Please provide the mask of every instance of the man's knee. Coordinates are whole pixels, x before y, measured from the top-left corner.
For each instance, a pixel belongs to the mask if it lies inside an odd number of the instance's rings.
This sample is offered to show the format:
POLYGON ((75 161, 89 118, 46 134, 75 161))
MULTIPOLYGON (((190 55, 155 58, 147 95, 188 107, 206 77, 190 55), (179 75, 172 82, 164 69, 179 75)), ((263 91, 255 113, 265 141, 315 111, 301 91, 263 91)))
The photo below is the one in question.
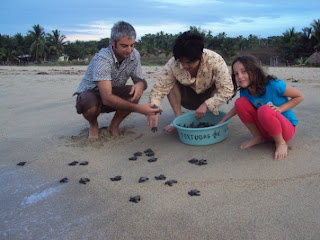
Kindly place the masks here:
MULTIPOLYGON (((100 109, 100 108, 102 104, 101 99, 98 92, 92 91, 86 91, 81 93, 77 96, 76 105, 76 109, 78 114, 83 114, 87 112, 90 109, 95 107, 100 109)), ((93 111, 95 110, 90 110, 93 111)))
POLYGON ((101 112, 100 107, 96 106, 93 106, 83 113, 84 118, 85 118, 90 121, 95 119, 99 116, 101 112))

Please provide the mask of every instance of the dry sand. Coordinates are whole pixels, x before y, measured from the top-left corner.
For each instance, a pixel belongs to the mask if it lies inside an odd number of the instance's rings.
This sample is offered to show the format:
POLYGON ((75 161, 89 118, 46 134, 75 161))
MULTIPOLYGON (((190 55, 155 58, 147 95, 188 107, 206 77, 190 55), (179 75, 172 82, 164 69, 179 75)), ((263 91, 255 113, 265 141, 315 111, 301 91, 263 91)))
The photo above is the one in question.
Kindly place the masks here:
MULTIPOLYGON (((111 137, 106 130, 113 114, 99 116, 101 139, 93 144, 87 142, 88 124, 74 109, 75 99, 72 95, 84 74, 87 67, 44 67, 38 66, 12 67, 0 66, 0 239, 218 239, 320 239, 320 149, 319 113, 320 93, 320 68, 282 68, 268 67, 268 71, 301 90, 305 95, 305 100, 293 110, 300 121, 295 137, 289 142, 290 149, 288 159, 277 161, 272 159, 273 144, 264 144, 245 150, 239 150, 239 144, 251 136, 236 116, 229 124, 229 136, 225 141, 209 146, 189 146, 180 142, 177 134, 167 136, 160 131, 153 133, 146 127, 146 117, 135 113, 131 114, 121 127, 123 135, 118 138, 111 137), (143 156, 136 161, 127 160, 133 153, 152 147, 159 161, 152 163, 147 162, 147 157, 143 156), (155 181, 154 176, 164 174, 169 179, 174 179, 179 182, 171 187, 164 185, 164 181, 155 181), (203 158, 208 160, 208 166, 195 166, 186 161, 192 158, 203 158), (73 160, 90 162, 88 166, 67 166, 73 160), (201 191, 201 196, 194 197, 188 196, 188 191, 195 188, 201 191), (129 202, 129 196, 141 195, 141 201, 137 203, 129 202), (88 177, 91 181, 85 185, 78 182, 81 177, 88 177), (116 175, 122 175, 122 180, 116 183, 109 180, 116 175), (148 182, 138 183, 140 176, 151 178, 148 182), (69 182, 64 184, 58 183, 62 177, 69 177, 69 182), (27 161, 24 167, 16 166, 20 161, 27 161)), ((147 102, 150 90, 154 83, 161 67, 142 67, 149 85, 140 102, 147 102)), ((164 111, 160 118, 160 130, 173 119, 173 114, 166 99, 163 105, 164 111)), ((220 108, 227 112, 232 106, 233 102, 220 108)))

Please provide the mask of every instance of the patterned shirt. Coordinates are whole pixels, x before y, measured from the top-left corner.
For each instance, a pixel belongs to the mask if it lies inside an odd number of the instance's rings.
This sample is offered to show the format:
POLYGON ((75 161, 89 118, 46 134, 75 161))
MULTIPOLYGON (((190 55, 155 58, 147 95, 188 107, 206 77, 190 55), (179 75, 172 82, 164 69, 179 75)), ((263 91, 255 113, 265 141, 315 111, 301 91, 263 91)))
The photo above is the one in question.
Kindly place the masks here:
POLYGON ((111 44, 106 48, 102 48, 92 59, 82 80, 75 93, 76 94, 80 93, 87 90, 98 89, 97 82, 102 81, 108 80, 112 81, 112 87, 117 87, 124 86, 127 82, 130 76, 134 83, 144 79, 142 71, 139 52, 135 48, 129 57, 127 58, 120 64, 114 54, 112 48, 111 44))
POLYGON ((179 81, 182 85, 189 86, 198 94, 205 92, 208 89, 215 83, 216 89, 212 94, 211 98, 207 99, 205 102, 209 110, 214 114, 218 114, 218 108, 229 100, 232 96, 234 92, 234 89, 230 73, 226 64, 222 57, 218 54, 208 49, 204 49, 197 74, 195 78, 192 78, 189 72, 183 68, 181 64, 173 57, 168 61, 159 77, 150 94, 150 103, 160 106, 163 99, 170 91, 174 87, 175 81, 179 81))

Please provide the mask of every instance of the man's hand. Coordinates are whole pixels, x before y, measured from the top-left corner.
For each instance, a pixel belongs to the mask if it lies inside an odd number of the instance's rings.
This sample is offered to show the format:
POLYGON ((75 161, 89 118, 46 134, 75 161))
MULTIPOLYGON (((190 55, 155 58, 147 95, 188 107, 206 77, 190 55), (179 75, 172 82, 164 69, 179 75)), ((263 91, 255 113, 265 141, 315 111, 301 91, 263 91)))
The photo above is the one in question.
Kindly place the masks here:
POLYGON ((196 115, 194 116, 198 119, 204 117, 207 111, 207 109, 208 109, 206 104, 205 103, 205 102, 199 106, 196 110, 196 115))
POLYGON ((138 82, 133 85, 129 94, 134 96, 128 101, 133 102, 138 101, 142 95, 144 89, 144 85, 143 82, 140 81, 138 82))
POLYGON ((160 110, 160 108, 154 108, 152 104, 148 103, 146 104, 136 104, 136 112, 146 115, 146 116, 153 115, 157 114, 160 110))

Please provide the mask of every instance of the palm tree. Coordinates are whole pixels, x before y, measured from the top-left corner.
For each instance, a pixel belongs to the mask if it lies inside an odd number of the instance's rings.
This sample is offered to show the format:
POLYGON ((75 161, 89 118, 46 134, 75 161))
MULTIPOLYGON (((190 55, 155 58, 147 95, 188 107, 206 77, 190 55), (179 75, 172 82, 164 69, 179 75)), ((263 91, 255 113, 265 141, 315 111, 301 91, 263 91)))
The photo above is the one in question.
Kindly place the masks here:
POLYGON ((317 40, 317 44, 313 47, 317 50, 320 49, 320 19, 316 20, 314 20, 311 24, 312 29, 311 33, 313 37, 317 40))
POLYGON ((7 48, 1 48, 0 51, 0 59, 5 59, 7 63, 8 62, 13 58, 13 55, 12 50, 11 50, 7 48))
POLYGON ((304 51, 304 47, 301 42, 303 34, 300 32, 296 32, 294 27, 292 27, 285 31, 282 36, 280 41, 279 48, 280 54, 287 60, 291 63, 294 62, 295 59, 300 58, 304 54, 302 54, 304 51))
POLYGON ((22 55, 26 53, 24 46, 25 42, 24 43, 24 38, 21 33, 18 33, 14 35, 13 39, 15 55, 22 55))
POLYGON ((52 31, 52 34, 47 34, 47 39, 50 45, 49 49, 50 53, 54 53, 53 54, 57 60, 59 58, 64 48, 66 36, 62 34, 61 36, 59 29, 58 31, 57 29, 52 31))
POLYGON ((43 28, 38 24, 33 26, 33 31, 29 30, 29 35, 33 38, 33 42, 30 48, 30 51, 31 53, 38 62, 40 62, 40 58, 43 57, 45 57, 47 49, 47 47, 45 43, 45 33, 43 28))

